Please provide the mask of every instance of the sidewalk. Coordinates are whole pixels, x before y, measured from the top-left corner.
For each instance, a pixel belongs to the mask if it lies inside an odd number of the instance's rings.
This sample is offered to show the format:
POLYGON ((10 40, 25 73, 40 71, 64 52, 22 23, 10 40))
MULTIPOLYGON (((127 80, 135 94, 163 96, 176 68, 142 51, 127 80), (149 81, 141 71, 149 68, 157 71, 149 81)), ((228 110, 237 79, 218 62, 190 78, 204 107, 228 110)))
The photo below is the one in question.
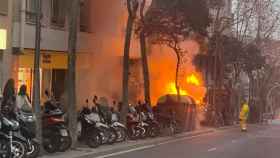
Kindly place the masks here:
POLYGON ((154 144, 160 144, 165 142, 187 137, 193 137, 211 133, 214 133, 215 131, 233 129, 231 128, 235 128, 238 126, 230 126, 228 127, 224 127, 215 129, 213 128, 203 128, 199 130, 195 131, 178 134, 174 136, 169 136, 154 138, 148 138, 143 140, 131 141, 131 140, 121 143, 117 143, 113 145, 103 145, 98 148, 94 149, 90 148, 85 145, 81 144, 77 149, 70 150, 66 152, 60 153, 48 154, 40 157, 43 158, 79 158, 86 157, 92 155, 107 153, 110 153, 122 150, 140 147, 143 146, 154 144))

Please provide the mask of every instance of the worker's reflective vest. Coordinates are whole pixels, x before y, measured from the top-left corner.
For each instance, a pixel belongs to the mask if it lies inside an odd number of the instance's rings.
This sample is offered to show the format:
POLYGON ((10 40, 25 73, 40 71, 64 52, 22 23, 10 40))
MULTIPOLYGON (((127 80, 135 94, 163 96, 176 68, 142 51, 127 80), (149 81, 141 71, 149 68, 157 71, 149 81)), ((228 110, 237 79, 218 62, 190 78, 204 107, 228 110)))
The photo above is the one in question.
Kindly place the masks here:
POLYGON ((247 103, 245 103, 245 105, 244 103, 240 112, 239 118, 243 120, 247 120, 249 113, 249 107, 247 103))

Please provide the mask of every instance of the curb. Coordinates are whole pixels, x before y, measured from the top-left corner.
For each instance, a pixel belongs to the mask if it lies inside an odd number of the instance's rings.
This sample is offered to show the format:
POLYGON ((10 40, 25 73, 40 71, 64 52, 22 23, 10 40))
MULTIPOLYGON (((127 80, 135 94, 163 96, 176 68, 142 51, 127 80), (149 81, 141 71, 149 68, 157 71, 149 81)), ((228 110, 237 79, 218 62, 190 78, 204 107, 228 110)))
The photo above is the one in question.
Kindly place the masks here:
POLYGON ((194 131, 181 133, 173 136, 167 136, 141 140, 133 141, 128 141, 121 143, 119 143, 113 146, 102 146, 105 148, 99 147, 101 148, 94 149, 86 147, 82 147, 70 150, 68 152, 64 153, 58 153, 61 155, 44 155, 39 158, 53 158, 51 157, 60 158, 65 158, 63 157, 72 158, 91 158, 100 155, 117 152, 123 150, 142 147, 145 146, 152 145, 156 145, 163 144, 168 141, 177 140, 181 138, 184 138, 200 136, 207 134, 214 133, 218 131, 223 131, 233 129, 239 127, 238 125, 233 125, 235 126, 229 126, 218 128, 213 128, 194 131))
POLYGON ((118 148, 110 149, 102 151, 96 151, 85 153, 81 155, 73 157, 67 157, 70 158, 91 158, 98 155, 103 155, 103 154, 116 152, 120 150, 123 150, 129 148, 134 148, 151 145, 157 145, 167 141, 170 141, 175 139, 186 138, 195 136, 199 136, 205 134, 214 133, 215 131, 214 129, 210 129, 208 130, 204 130, 192 132, 187 132, 173 136, 169 136, 156 138, 149 140, 144 140, 137 142, 133 144, 128 144, 125 146, 118 148))

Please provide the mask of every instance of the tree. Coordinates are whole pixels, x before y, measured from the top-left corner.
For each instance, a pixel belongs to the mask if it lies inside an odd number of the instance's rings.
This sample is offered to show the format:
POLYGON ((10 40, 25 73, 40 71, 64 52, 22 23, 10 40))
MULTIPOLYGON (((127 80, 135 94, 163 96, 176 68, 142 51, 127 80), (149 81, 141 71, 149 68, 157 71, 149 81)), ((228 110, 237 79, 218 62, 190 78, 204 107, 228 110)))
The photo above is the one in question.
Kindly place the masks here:
POLYGON ((33 106, 35 110, 36 117, 38 121, 36 121, 36 130, 37 136, 41 144, 42 144, 42 121, 40 101, 40 53, 41 35, 41 0, 37 0, 36 3, 36 29, 35 46, 34 65, 34 73, 33 84, 34 82, 33 89, 33 106))
POLYGON ((76 66, 76 53, 77 35, 78 21, 77 23, 79 12, 80 0, 72 0, 70 4, 69 19, 69 27, 68 48, 68 101, 69 105, 68 116, 72 116, 70 117, 69 118, 69 123, 70 133, 73 140, 72 147, 75 147, 77 139, 77 131, 76 133, 77 127, 77 117, 76 96, 76 70, 75 72, 76 66))
MULTIPOLYGON (((250 76, 252 72, 256 73, 263 64, 263 59, 262 55, 264 46, 263 41, 265 41, 271 37, 277 28, 277 24, 279 24, 279 8, 275 0, 236 0, 232 1, 233 4, 231 8, 227 8, 228 11, 232 8, 232 12, 224 13, 227 1, 221 0, 210 0, 210 6, 212 9, 213 23, 209 45, 210 54, 206 55, 199 55, 194 62, 201 64, 201 62, 197 59, 205 59, 215 66, 210 66, 213 71, 211 71, 211 75, 214 82, 214 88, 224 86, 232 87, 232 92, 239 91, 237 87, 241 70, 245 71, 250 76), (233 77, 231 80, 230 85, 223 83, 226 75, 224 70, 231 66, 231 73, 233 77), (256 57, 256 62, 251 62, 250 57, 256 57), (234 39, 231 43, 226 41, 230 39, 234 39), (225 46, 225 42, 230 44, 225 46), (241 49, 237 49, 240 44, 241 49), (251 52, 250 49, 256 50, 251 52), (244 61, 237 60, 235 59, 241 59, 244 61), (226 34, 228 37, 224 37, 226 34), (236 37, 234 38, 230 37, 231 36, 236 37)), ((250 98, 255 98, 251 95, 255 95, 257 90, 255 84, 257 82, 251 79, 250 88, 250 98)), ((212 100, 214 105, 216 100, 215 89, 212 100)), ((230 104, 239 104, 235 100, 230 104)), ((231 98, 234 97, 232 94, 231 98)))
MULTIPOLYGON (((145 102, 149 105, 151 105, 150 92, 150 81, 149 72, 148 63, 147 50, 147 46, 145 34, 145 30, 141 30, 139 34, 139 39, 141 50, 142 67, 144 82, 144 90, 145 102)), ((140 7, 140 23, 142 23, 142 25, 145 25, 145 20, 144 10, 146 6, 146 0, 142 0, 140 7)))
MULTIPOLYGON (((234 99, 234 97, 238 96, 237 91, 235 91, 235 86, 239 80, 239 75, 242 70, 251 75, 252 76, 254 72, 260 69, 264 66, 265 62, 264 63, 264 58, 261 54, 261 52, 256 45, 252 44, 248 45, 234 37, 229 37, 221 34, 220 39, 219 53, 223 54, 223 60, 219 60, 219 65, 230 65, 230 76, 226 76, 229 74, 222 74, 220 69, 216 70, 217 76, 222 76, 222 79, 227 78, 228 83, 223 84, 230 89, 231 98, 234 99)), ((216 40, 214 36, 209 39, 209 48, 207 54, 200 54, 195 57, 193 62, 199 70, 204 69, 209 69, 211 70, 215 67, 211 64, 202 64, 209 60, 213 60, 213 55, 217 49, 215 44, 216 40)), ((220 101, 220 97, 221 96, 217 97, 217 101, 215 105, 215 111, 223 114, 225 123, 231 123, 236 114, 237 108, 236 104, 238 104, 237 101, 233 101, 230 106, 226 103, 220 101), (222 103, 221 105, 217 103, 222 103)))
POLYGON ((133 25, 135 20, 139 4, 137 0, 127 0, 128 19, 127 21, 126 32, 125 42, 124 47, 123 66, 123 86, 122 99, 121 118, 121 122, 126 123, 126 118, 128 111, 128 102, 129 90, 128 86, 129 82, 129 60, 130 46, 132 33, 133 29, 133 25))
POLYGON ((203 0, 171 0, 153 0, 152 5, 147 12, 144 20, 139 27, 138 30, 151 40, 153 44, 165 45, 169 47, 173 50, 176 55, 177 59, 175 82, 178 98, 180 100, 180 96, 179 73, 182 59, 187 52, 182 49, 182 43, 188 39, 198 34, 206 36, 207 32, 206 30, 210 23, 210 17, 208 8, 206 2, 203 0), (199 12, 196 11, 199 10, 199 12))

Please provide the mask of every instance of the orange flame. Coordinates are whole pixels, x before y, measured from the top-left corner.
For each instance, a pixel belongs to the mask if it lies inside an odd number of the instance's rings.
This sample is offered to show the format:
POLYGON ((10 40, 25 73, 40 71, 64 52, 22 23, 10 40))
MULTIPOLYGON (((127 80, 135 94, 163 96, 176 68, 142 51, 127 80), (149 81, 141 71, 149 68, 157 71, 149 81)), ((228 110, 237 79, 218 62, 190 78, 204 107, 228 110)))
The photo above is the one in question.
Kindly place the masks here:
POLYGON ((187 77, 186 81, 188 84, 192 84, 196 86, 201 86, 201 84, 198 78, 193 74, 191 74, 191 75, 187 77))
MULTIPOLYGON (((203 83, 200 78, 198 74, 194 73, 192 73, 186 77, 186 82, 181 85, 180 90, 180 95, 186 95, 191 97, 195 100, 197 104, 201 104, 206 93, 206 89, 203 84, 203 83)), ((170 82, 172 83, 167 84, 166 89, 166 94, 177 94, 176 86, 174 82, 170 82)))
MULTIPOLYGON (((166 91, 167 89, 167 94, 177 94, 176 85, 173 81, 171 84, 170 82, 167 86, 166 91)), ((184 90, 180 89, 180 95, 188 95, 188 92, 184 90)))

